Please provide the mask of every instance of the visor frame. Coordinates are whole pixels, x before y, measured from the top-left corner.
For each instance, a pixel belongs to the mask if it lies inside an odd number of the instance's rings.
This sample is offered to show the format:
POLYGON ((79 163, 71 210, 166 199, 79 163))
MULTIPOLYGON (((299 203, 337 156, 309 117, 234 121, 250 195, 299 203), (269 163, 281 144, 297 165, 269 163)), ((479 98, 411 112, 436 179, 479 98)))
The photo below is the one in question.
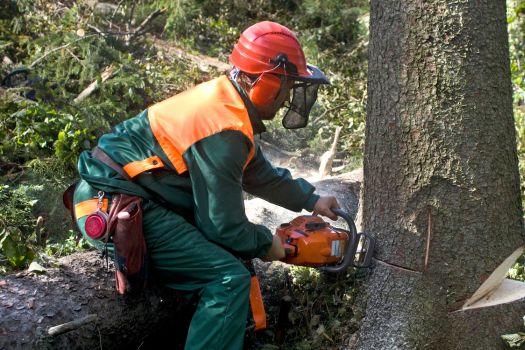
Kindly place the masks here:
POLYGON ((303 76, 292 74, 285 74, 286 77, 290 77, 294 79, 294 80, 315 84, 326 84, 330 85, 331 84, 329 80, 321 70, 317 67, 316 66, 307 64, 307 68, 310 73, 311 71, 311 76, 303 76))

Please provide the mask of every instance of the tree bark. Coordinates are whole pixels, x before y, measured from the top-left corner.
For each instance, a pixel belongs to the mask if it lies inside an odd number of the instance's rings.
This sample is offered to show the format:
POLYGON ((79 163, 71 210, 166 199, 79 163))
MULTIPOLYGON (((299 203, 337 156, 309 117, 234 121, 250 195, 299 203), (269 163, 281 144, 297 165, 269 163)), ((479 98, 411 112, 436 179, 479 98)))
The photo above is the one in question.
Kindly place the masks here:
POLYGON ((371 0, 367 118, 364 167, 363 228, 378 238, 377 264, 363 292, 363 300, 367 303, 356 349, 502 349, 501 334, 520 329, 525 309, 523 300, 508 304, 464 310, 465 303, 501 263, 524 244, 524 235, 513 115, 506 21, 506 5, 504 0, 416 1, 371 0))
POLYGON ((184 344, 186 327, 191 313, 191 307, 184 308, 190 304, 182 301, 180 295, 169 289, 157 287, 150 288, 143 294, 136 296, 119 296, 115 290, 112 266, 108 271, 98 252, 77 253, 60 260, 60 266, 47 269, 46 273, 40 275, 28 272, 0 277, 0 349, 134 349, 144 343, 151 345, 161 342, 154 337, 161 335, 160 327, 170 327, 170 344, 184 344), (96 320, 79 326, 71 331, 53 336, 48 334, 49 328, 80 319, 93 314, 97 315, 96 320))

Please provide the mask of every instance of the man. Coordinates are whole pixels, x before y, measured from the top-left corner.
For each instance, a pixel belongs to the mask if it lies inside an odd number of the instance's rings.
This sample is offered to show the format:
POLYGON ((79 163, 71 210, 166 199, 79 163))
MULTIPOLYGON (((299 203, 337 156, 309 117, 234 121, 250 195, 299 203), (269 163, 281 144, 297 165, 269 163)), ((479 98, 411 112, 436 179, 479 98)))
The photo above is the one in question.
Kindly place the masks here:
MULTIPOLYGON (((99 152, 122 168, 123 172, 117 171, 99 156, 88 151, 81 154, 78 167, 82 180, 75 191, 76 217, 83 234, 87 216, 96 210, 98 202, 107 211, 106 199, 114 192, 142 196, 143 228, 151 268, 156 278, 169 287, 185 291, 197 291, 200 299, 190 325, 186 349, 242 349, 249 302, 250 274, 239 259, 261 258, 268 261, 283 259, 284 251, 280 241, 266 227, 248 222, 244 209, 242 190, 294 211, 307 210, 336 219, 330 208, 338 207, 335 197, 321 197, 313 193, 315 188, 303 179, 292 179, 289 171, 271 166, 254 142, 254 135, 266 130, 261 120, 271 120, 285 103, 290 102, 282 124, 290 129, 305 126, 319 86, 329 82, 320 70, 307 64, 301 47, 294 34, 285 27, 273 22, 260 22, 244 31, 229 58, 234 68, 229 77, 223 76, 202 84, 150 107, 139 115, 116 126, 113 132, 102 136, 98 144, 99 152)), ((102 242, 89 240, 100 248, 102 242)))

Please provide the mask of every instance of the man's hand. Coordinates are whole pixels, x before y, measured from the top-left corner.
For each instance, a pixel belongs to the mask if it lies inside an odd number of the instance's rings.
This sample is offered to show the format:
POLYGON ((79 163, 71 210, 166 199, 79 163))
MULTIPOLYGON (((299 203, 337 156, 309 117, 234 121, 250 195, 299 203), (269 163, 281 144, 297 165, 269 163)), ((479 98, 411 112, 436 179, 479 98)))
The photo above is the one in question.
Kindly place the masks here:
POLYGON ((273 238, 272 245, 268 253, 265 257, 262 258, 262 260, 267 262, 271 261, 280 260, 284 259, 285 255, 285 251, 280 238, 276 235, 274 235, 273 238))
POLYGON ((317 201, 314 207, 313 215, 322 215, 328 217, 333 220, 337 220, 337 215, 331 211, 331 208, 340 208, 336 198, 332 196, 321 196, 317 201))

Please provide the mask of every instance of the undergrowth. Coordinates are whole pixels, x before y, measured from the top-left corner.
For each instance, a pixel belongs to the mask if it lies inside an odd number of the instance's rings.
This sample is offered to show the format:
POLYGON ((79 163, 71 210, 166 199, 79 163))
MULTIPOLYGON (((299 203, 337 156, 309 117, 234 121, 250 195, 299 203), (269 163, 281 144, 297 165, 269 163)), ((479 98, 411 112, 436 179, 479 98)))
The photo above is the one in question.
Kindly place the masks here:
POLYGON ((287 344, 294 344, 287 348, 297 350, 308 350, 338 348, 348 340, 349 334, 354 334, 358 327, 358 321, 353 312, 355 295, 357 291, 356 282, 356 272, 352 269, 346 274, 342 276, 333 276, 322 273, 315 269, 303 267, 292 267, 291 274, 293 279, 292 292, 295 297, 289 316, 291 325, 286 335, 287 344))

